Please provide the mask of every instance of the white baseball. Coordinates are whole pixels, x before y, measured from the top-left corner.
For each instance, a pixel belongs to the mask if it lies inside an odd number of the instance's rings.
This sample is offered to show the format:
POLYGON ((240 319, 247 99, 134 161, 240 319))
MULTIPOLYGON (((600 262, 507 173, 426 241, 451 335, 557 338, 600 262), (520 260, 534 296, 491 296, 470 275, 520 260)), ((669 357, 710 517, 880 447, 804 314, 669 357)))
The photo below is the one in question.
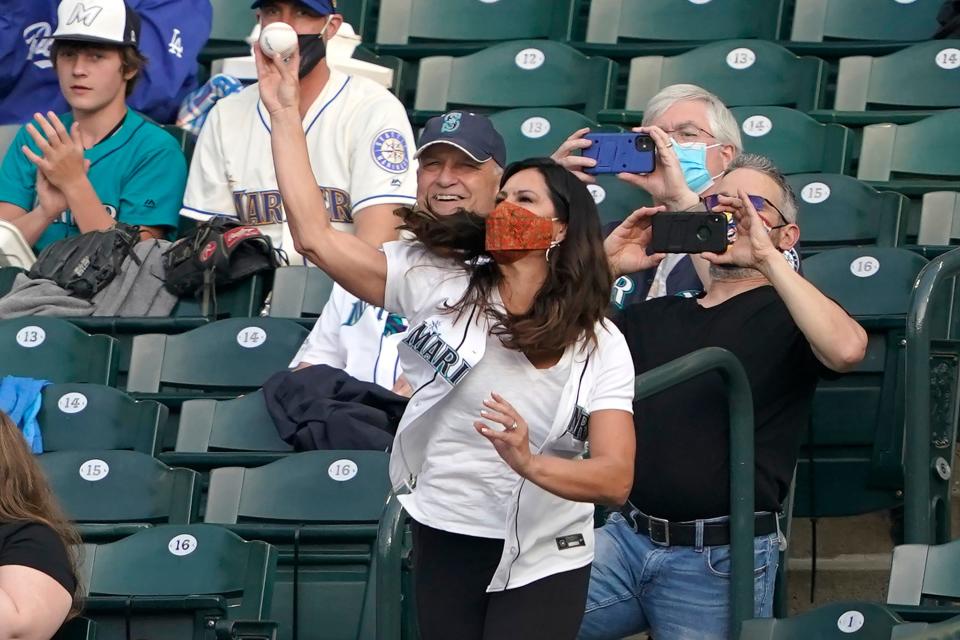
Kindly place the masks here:
POLYGON ((282 22, 276 22, 268 25, 262 29, 259 39, 259 45, 262 51, 269 57, 273 57, 276 52, 285 58, 291 55, 296 49, 298 42, 298 36, 292 26, 282 22))

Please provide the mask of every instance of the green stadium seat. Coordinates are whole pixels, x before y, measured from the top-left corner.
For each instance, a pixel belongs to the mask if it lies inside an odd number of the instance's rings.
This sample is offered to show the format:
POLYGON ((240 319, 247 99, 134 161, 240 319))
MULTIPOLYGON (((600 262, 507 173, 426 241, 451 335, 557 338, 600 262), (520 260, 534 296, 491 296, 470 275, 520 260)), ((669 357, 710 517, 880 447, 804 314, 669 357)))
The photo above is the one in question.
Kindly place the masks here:
POLYGON ((887 596, 887 604, 893 607, 906 606, 933 605, 951 603, 954 607, 954 615, 960 614, 960 608, 955 607, 960 600, 960 573, 956 570, 960 562, 960 541, 954 541, 939 545, 914 544, 898 545, 894 550, 887 596))
POLYGON ((213 18, 210 35, 199 57, 200 62, 208 63, 214 59, 249 55, 249 46, 245 41, 252 31, 256 22, 255 13, 250 8, 250 3, 233 0, 211 0, 213 11, 213 18))
POLYGON ((86 546, 81 574, 87 577, 85 615, 95 621, 99 639, 148 638, 152 640, 204 640, 230 637, 229 625, 249 620, 245 628, 261 626, 265 634, 241 636, 267 638, 272 624, 266 621, 272 602, 277 550, 262 542, 247 542, 222 527, 194 524, 190 525, 159 525, 112 543, 86 546))
POLYGON ((631 61, 625 109, 632 111, 642 111, 653 96, 666 86, 678 83, 690 83, 698 85, 718 95, 728 107, 765 105, 791 107, 805 111, 818 108, 823 99, 827 74, 826 64, 820 59, 809 57, 798 57, 775 43, 759 40, 729 40, 705 45, 683 54, 671 57, 649 56, 635 58, 631 61))
POLYGON ((80 382, 113 385, 116 379, 118 352, 116 339, 108 336, 87 334, 64 319, 34 316, 12 319, 0 320, 0 376, 13 375, 45 379, 55 383, 80 382))
POLYGON ((378 45, 406 45, 416 41, 432 41, 447 44, 461 42, 484 42, 543 38, 553 40, 570 40, 580 0, 513 0, 509 2, 478 2, 474 0, 380 0, 378 24, 376 41, 378 45))
POLYGON ((910 2, 877 2, 873 0, 795 0, 791 37, 791 41, 818 42, 830 40, 875 41, 919 41, 929 39, 939 26, 936 19, 937 13, 943 4, 942 0, 914 0, 910 2))
POLYGON ((490 116, 495 128, 505 139, 508 163, 532 157, 549 157, 571 133, 585 127, 590 127, 592 131, 618 131, 617 127, 601 126, 577 112, 559 108, 533 108, 511 109, 495 113, 490 116))
POLYGON ((835 602, 789 618, 779 619, 753 619, 744 622, 739 636, 740 640, 846 640, 853 638, 860 640, 890 640, 893 629, 904 622, 896 614, 880 604, 865 602, 835 602))
POLYGON ((167 420, 168 409, 161 404, 147 400, 137 401, 117 389, 93 384, 57 384, 46 387, 42 392, 42 403, 38 418, 43 438, 44 452, 90 449, 115 450, 132 450, 153 456, 159 451, 161 429, 167 420))
POLYGON ((236 399, 222 401, 201 399, 185 401, 181 408, 175 450, 160 456, 166 463, 206 471, 215 467, 238 466, 257 466, 272 462, 293 452, 293 448, 281 439, 266 408, 262 391, 258 390, 236 399))
POLYGON ((844 58, 840 60, 834 109, 838 111, 861 111, 869 109, 931 109, 957 107, 960 102, 960 40, 935 40, 911 46, 901 51, 881 57, 857 56, 844 58))
POLYGON ((891 191, 880 192, 852 177, 836 174, 803 173, 788 176, 787 180, 797 197, 801 233, 800 250, 804 257, 825 249, 847 246, 871 246, 890 247, 899 246, 905 237, 909 202, 906 197, 891 191))
POLYGON ((891 636, 891 640, 956 640, 960 635, 960 617, 956 616, 943 621, 931 623, 925 622, 908 623, 895 627, 891 636))
POLYGON ((873 125, 864 128, 857 177, 862 180, 876 182, 878 187, 895 190, 910 196, 919 196, 926 192, 933 191, 960 189, 960 154, 956 153, 960 146, 960 109, 954 109, 925 118, 912 124, 904 125, 885 124, 873 125))
POLYGON ((187 469, 172 469, 149 455, 134 451, 81 450, 45 453, 38 458, 56 497, 72 521, 76 523, 85 542, 103 542, 122 537, 156 524, 186 524, 196 519, 200 502, 200 485, 198 473, 187 469))
POLYGON ((312 451, 299 453, 259 468, 222 468, 212 471, 204 522, 224 525, 245 538, 267 541, 280 547, 280 570, 271 618, 280 622, 280 639, 305 637, 296 630, 323 629, 323 639, 342 640, 375 636, 377 607, 400 607, 399 593, 392 598, 376 593, 378 533, 390 492, 387 453, 372 451, 312 451))
POLYGON ((302 318, 315 319, 319 317, 330 295, 334 282, 325 272, 318 268, 306 266, 289 266, 280 268, 275 272, 273 289, 270 297, 269 314, 272 317, 297 319, 302 318))
POLYGON ((936 245, 943 246, 957 244, 960 239, 960 193, 952 191, 926 193, 923 197, 917 242, 921 245, 936 245))
POLYGON ((163 129, 175 138, 189 165, 196 144, 197 136, 191 132, 185 130, 175 125, 161 125, 162 130, 163 129))
POLYGON ((12 288, 17 275, 21 273, 25 273, 24 269, 17 267, 8 266, 6 267, 0 267, 0 297, 6 295, 12 288))
POLYGON ((614 43, 631 40, 650 41, 709 41, 744 38, 779 39, 785 4, 784 0, 769 0, 759 3, 754 0, 729 0, 725 2, 676 2, 672 0, 591 0, 586 39, 588 43, 614 43))
POLYGON ((86 618, 76 617, 67 622, 57 631, 52 640, 96 640, 96 626, 94 622, 86 618))
POLYGON ((353 28, 355 33, 361 36, 363 42, 373 42, 376 31, 376 16, 374 11, 376 0, 350 0, 346 2, 339 2, 337 8, 338 12, 343 16, 344 21, 350 24, 353 28))
POLYGON ((854 150, 854 134, 844 126, 836 124, 821 124, 803 112, 783 107, 737 107, 731 110, 742 128, 744 151, 768 156, 783 173, 847 173, 854 150))
MULTIPOLYGON (((862 363, 849 373, 820 382, 814 396, 810 426, 798 464, 795 515, 813 517, 854 515, 893 507, 901 502, 903 485, 904 353, 906 320, 912 301, 912 290, 915 279, 927 261, 913 252, 894 248, 864 247, 827 250, 804 261, 805 276, 826 295, 837 301, 866 328, 868 336, 867 354, 862 363)), ((956 341, 934 340, 931 345, 931 369, 937 371, 937 380, 931 391, 931 412, 934 431, 952 430, 952 392, 945 391, 957 383, 956 361, 960 353, 956 341)), ((947 316, 932 318, 934 337, 946 336, 947 316)), ((949 483, 937 481, 933 490, 935 496, 949 495, 949 483)), ((930 304, 941 307, 939 299, 930 304)))
POLYGON ((428 117, 451 108, 469 108, 487 112, 520 107, 563 107, 577 110, 592 118, 599 110, 609 106, 613 97, 617 67, 611 60, 600 57, 587 57, 566 44, 552 41, 520 40, 495 45, 470 55, 460 57, 440 56, 423 58, 420 63, 413 118, 415 122, 423 122, 428 117))
POLYGON ((127 383, 127 392, 152 393, 174 393, 183 397, 199 397, 206 392, 239 393, 259 388, 272 374, 285 369, 308 334, 305 328, 289 320, 274 318, 228 318, 178 335, 145 334, 134 337, 127 383))
POLYGON ((600 175, 596 177, 596 183, 587 186, 597 206, 602 226, 606 226, 623 220, 638 207, 652 206, 652 199, 647 192, 619 179, 614 175, 600 175))

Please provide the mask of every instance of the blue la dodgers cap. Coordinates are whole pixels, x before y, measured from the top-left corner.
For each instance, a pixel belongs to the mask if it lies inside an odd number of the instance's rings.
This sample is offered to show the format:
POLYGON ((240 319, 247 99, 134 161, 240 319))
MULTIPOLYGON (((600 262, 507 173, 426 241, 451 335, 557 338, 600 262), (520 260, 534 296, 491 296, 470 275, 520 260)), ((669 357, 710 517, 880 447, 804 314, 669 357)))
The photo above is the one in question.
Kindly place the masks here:
MULTIPOLYGON (((337 0, 294 0, 321 15, 328 15, 337 13, 337 0)), ((256 9, 260 7, 263 1, 264 0, 255 0, 251 6, 252 9, 256 9)))
POLYGON ((501 167, 506 166, 506 149, 504 140, 494 127, 490 119, 482 115, 461 111, 452 111, 443 115, 434 117, 428 120, 421 134, 419 147, 415 155, 417 158, 427 147, 437 144, 448 144, 458 148, 476 161, 481 163, 492 159, 501 167))

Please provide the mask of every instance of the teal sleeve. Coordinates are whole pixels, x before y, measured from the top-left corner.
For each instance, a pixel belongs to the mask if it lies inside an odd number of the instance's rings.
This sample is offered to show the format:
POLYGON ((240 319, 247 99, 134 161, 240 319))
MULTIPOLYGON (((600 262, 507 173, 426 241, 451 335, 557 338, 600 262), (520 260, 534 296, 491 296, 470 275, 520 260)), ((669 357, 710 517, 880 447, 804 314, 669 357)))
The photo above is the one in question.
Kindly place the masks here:
POLYGON ((33 208, 36 198, 36 168, 22 152, 21 147, 26 144, 35 151, 35 146, 24 128, 20 128, 10 145, 0 165, 0 201, 13 204, 29 212, 33 208))
POLYGON ((168 227, 175 230, 178 224, 183 195, 186 183, 187 169, 185 157, 174 139, 167 133, 158 130, 159 135, 149 137, 149 143, 140 148, 135 166, 122 188, 118 217, 121 222, 133 225, 168 227))

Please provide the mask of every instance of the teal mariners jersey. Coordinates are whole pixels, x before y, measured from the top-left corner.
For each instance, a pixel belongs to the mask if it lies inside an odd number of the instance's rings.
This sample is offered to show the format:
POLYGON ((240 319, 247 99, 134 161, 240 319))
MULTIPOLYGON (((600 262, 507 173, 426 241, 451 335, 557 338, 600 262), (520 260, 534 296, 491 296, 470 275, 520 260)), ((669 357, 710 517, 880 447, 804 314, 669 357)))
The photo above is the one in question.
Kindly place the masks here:
MULTIPOLYGON (((176 228, 186 181, 187 168, 184 156, 177 142, 171 135, 136 112, 128 109, 124 122, 117 132, 85 151, 84 157, 90 161, 88 177, 96 193, 112 217, 126 224, 176 228)), ((20 149, 25 144, 38 155, 42 155, 25 128, 21 128, 11 144, 0 166, 0 201, 9 202, 30 212, 37 204, 36 169, 20 149)), ((34 247, 38 251, 58 240, 80 233, 68 209, 44 231, 34 247)), ((69 131, 74 117, 70 113, 58 116, 69 131)))

